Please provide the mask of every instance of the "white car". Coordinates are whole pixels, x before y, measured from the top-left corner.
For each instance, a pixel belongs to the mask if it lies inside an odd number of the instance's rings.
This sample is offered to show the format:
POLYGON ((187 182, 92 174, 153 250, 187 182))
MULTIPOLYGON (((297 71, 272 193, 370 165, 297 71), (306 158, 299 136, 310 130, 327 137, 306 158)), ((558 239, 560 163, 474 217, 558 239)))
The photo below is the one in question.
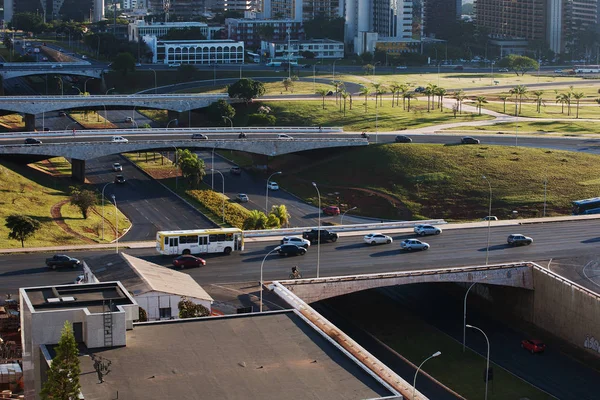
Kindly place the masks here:
POLYGON ((429 244, 416 239, 407 239, 403 241, 400 244, 401 249, 410 251, 415 250, 425 250, 429 249, 430 245, 429 244))
POLYGON ((432 225, 416 225, 414 228, 414 233, 415 233, 421 236, 430 235, 437 235, 442 233, 441 229, 432 225))
POLYGON ((237 200, 242 203, 249 202, 249 196, 248 198, 247 194, 241 193, 237 195, 237 200))
POLYGON ((363 239, 366 243, 371 245, 380 244, 389 244, 393 242, 393 240, 390 236, 384 235, 380 233, 371 233, 364 236, 363 239))
POLYGON ((78 275, 78 277, 74 280, 74 284, 80 284, 84 283, 85 277, 84 275, 78 275))
POLYGON ((279 190, 279 188, 278 183, 270 181, 272 182, 268 182, 267 186, 269 190, 279 190))
POLYGON ((284 139, 288 140, 293 139, 293 137, 289 135, 285 134, 278 134, 277 138, 280 139, 284 139))
POLYGON ((293 244, 297 246, 306 248, 307 249, 311 245, 310 241, 297 236, 285 236, 287 237, 283 237, 281 241, 281 245, 288 244, 293 244))
POLYGON ((123 170, 122 165, 119 163, 113 163, 113 171, 116 172, 122 172, 123 170))
POLYGON ((111 142, 114 143, 128 143, 128 139, 125 138, 121 136, 113 136, 111 142))

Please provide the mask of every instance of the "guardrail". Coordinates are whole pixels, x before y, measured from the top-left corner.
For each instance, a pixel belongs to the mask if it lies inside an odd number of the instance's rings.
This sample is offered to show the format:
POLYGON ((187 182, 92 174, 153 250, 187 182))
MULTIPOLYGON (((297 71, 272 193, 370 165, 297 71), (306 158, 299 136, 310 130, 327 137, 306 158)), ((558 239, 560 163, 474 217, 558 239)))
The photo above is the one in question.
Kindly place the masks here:
MULTIPOLYGON (((233 134, 237 135, 241 132, 248 133, 254 132, 267 134, 272 133, 339 133, 343 132, 343 127, 325 127, 321 128, 315 127, 251 127, 225 128, 210 127, 206 128, 140 128, 93 130, 77 130, 75 135, 80 136, 106 135, 111 136, 129 135, 182 134, 205 133, 233 134)), ((72 130, 58 130, 60 131, 18 132, 0 132, 0 137, 9 138, 13 137, 16 138, 30 137, 34 136, 38 138, 64 136, 72 136, 72 130)))
POLYGON ((57 65, 63 65, 63 67, 68 66, 68 67, 73 66, 91 66, 91 62, 81 61, 79 62, 44 62, 43 64, 35 63, 18 63, 4 62, 0 63, 4 65, 4 68, 17 67, 30 67, 35 70, 47 68, 48 66, 57 65))
MULTIPOLYGON (((321 226, 321 229, 325 229, 332 232, 348 232, 366 230, 372 230, 412 228, 417 225, 424 224, 429 224, 438 225, 448 223, 442 219, 436 219, 434 220, 404 221, 381 223, 359 224, 336 226, 321 226)), ((318 229, 318 227, 313 227, 288 228, 269 230, 244 231, 244 236, 249 238, 254 237, 283 236, 290 235, 299 235, 308 230, 314 229, 318 229)))
POLYGON ((29 101, 50 101, 54 102, 59 101, 90 100, 121 100, 144 99, 156 100, 167 99, 172 99, 179 100, 183 102, 189 102, 195 99, 216 98, 229 98, 228 94, 188 94, 184 95, 170 94, 146 95, 88 95, 84 96, 79 94, 77 95, 51 96, 6 96, 0 97, 0 102, 29 101))

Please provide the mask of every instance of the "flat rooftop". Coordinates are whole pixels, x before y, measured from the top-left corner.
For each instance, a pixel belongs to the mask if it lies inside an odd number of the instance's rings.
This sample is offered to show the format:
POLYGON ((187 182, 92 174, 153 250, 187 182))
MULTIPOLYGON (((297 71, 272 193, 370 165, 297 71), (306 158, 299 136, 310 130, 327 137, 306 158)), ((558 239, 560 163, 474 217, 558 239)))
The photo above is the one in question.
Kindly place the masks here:
POLYGON ((325 400, 370 399, 393 395, 388 390, 307 324, 293 311, 269 314, 145 324, 135 324, 133 330, 127 331, 127 346, 93 352, 95 354, 111 361, 110 373, 104 377, 105 383, 99 384, 90 355, 82 356, 80 382, 86 400, 113 399, 117 397, 130 400, 165 399, 233 399, 290 400, 321 399, 325 400))
POLYGON ((117 282, 108 282, 98 284, 50 286, 29 288, 23 289, 33 308, 33 312, 53 311, 64 309, 81 309, 86 308, 92 313, 104 312, 106 304, 107 307, 109 303, 113 306, 111 311, 116 311, 116 306, 133 304, 130 300, 128 296, 124 294, 117 282))

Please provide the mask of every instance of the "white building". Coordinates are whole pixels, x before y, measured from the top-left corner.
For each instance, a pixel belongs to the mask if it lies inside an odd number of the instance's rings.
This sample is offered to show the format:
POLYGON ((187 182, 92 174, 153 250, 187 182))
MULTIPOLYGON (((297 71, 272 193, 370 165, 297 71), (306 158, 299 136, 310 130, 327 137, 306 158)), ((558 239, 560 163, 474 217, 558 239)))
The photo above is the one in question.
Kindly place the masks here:
POLYGON ((338 59, 344 57, 344 43, 342 42, 326 39, 314 39, 312 40, 297 40, 283 41, 270 42, 264 41, 261 42, 261 50, 263 54, 266 53, 268 58, 275 59, 287 59, 289 53, 289 58, 294 61, 302 57, 302 53, 308 51, 315 54, 315 59, 338 59))
POLYGON ((214 64, 244 64, 244 42, 231 40, 227 39, 223 40, 199 40, 165 41, 158 39, 154 36, 150 37, 146 36, 143 40, 151 50, 153 55, 152 63, 177 64, 201 64, 205 65, 214 64))
POLYGON ((201 33, 207 38, 212 38, 212 32, 216 30, 221 30, 221 28, 209 27, 206 23, 198 22, 166 22, 147 23, 143 20, 136 20, 135 22, 128 25, 128 36, 130 41, 138 41, 140 37, 149 36, 156 36, 160 38, 165 35, 171 30, 175 29, 199 28, 201 33))
POLYGON ((96 283, 106 281, 119 280, 136 301, 146 312, 149 320, 158 320, 178 318, 178 304, 184 297, 196 304, 201 304, 210 311, 213 302, 212 298, 190 275, 157 265, 123 253, 88 258, 84 262, 84 282, 96 283))
POLYGON ((23 373, 25 389, 25 398, 30 399, 37 399, 51 359, 49 346, 59 343, 62 330, 66 321, 72 324, 75 340, 89 348, 97 348, 126 346, 126 330, 132 329, 134 320, 139 318, 139 306, 120 282, 106 282, 101 284, 52 286, 23 288, 19 289, 22 345, 23 351, 23 373))

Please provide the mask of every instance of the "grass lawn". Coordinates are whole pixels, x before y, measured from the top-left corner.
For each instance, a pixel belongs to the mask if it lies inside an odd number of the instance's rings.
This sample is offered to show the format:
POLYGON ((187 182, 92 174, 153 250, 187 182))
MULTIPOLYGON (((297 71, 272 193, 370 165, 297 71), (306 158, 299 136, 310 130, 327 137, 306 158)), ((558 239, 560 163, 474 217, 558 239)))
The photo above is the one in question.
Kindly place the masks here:
POLYGON ((138 109, 137 111, 141 114, 152 120, 156 122, 163 123, 167 123, 168 118, 168 114, 167 110, 145 109, 138 109))
POLYGON ((346 104, 346 116, 343 112, 343 100, 336 105, 335 98, 326 97, 324 109, 321 100, 299 101, 257 102, 251 105, 257 109, 261 104, 268 105, 272 110, 272 115, 277 116, 277 125, 286 126, 343 126, 346 131, 369 131, 374 132, 376 128, 380 131, 391 131, 408 129, 440 124, 467 121, 491 119, 488 115, 462 114, 455 118, 450 110, 426 112, 426 102, 411 101, 411 112, 403 110, 402 105, 391 107, 391 99, 384 100, 381 106, 376 107, 374 99, 369 99, 367 111, 365 113, 364 97, 354 96, 352 109, 350 109, 349 99, 346 104), (340 103, 342 108, 340 112, 340 103))
MULTIPOLYGON (((571 83, 558 86, 546 87, 539 88, 543 93, 542 97, 548 104, 555 103, 557 95, 571 91, 570 86, 573 86, 572 92, 582 92, 586 96, 581 101, 595 104, 593 99, 600 97, 600 83, 594 82, 587 80, 581 80, 571 84, 571 83)), ((501 95, 510 95, 508 90, 497 91, 485 90, 483 94, 489 100, 494 100, 501 101, 499 97, 501 95)), ((528 87, 528 92, 526 94, 530 102, 535 98, 533 92, 538 90, 534 88, 528 87)), ((478 92, 469 92, 469 97, 473 97, 478 92)))
POLYGON ((87 111, 72 111, 68 113, 70 117, 80 124, 86 129, 113 129, 117 126, 107 120, 99 113, 94 111, 89 110, 87 111))
MULTIPOLYGON (((294 81, 293 86, 288 87, 287 92, 282 82, 286 78, 282 78, 282 81, 276 82, 265 82, 264 84, 266 91, 265 95, 274 95, 285 94, 290 96, 300 94, 315 94, 316 90, 323 89, 331 90, 334 86, 316 82, 313 86, 313 82, 303 81, 294 81)), ((178 93, 227 93, 227 88, 222 86, 207 86, 191 89, 187 89, 176 92, 178 93)))
MULTIPOLYGON (((62 230, 51 215, 51 208, 61 202, 65 202, 60 209, 63 222, 77 233, 95 242, 102 243, 101 234, 102 221, 101 216, 102 211, 100 203, 91 209, 86 220, 76 207, 69 205, 68 187, 73 184, 70 178, 70 165, 66 160, 58 158, 39 162, 30 166, 26 166, 4 162, 0 163, 0 172, 2 176, 0 183, 0 220, 4 221, 6 217, 12 214, 26 215, 36 219, 41 222, 41 228, 30 238, 25 241, 25 248, 33 247, 83 244, 84 240, 62 230), (48 174, 55 173, 54 177, 48 174)), ((105 242, 114 240, 115 236, 112 223, 116 220, 114 206, 106 207, 105 242)), ((0 228, 0 248, 21 248, 21 243, 16 240, 8 239, 9 230, 1 223, 0 228)), ((121 232, 130 225, 125 216, 119 213, 119 231, 121 232)))
POLYGON ((544 203, 544 180, 548 179, 547 192, 547 216, 571 214, 571 200, 596 196, 600 187, 600 181, 595 178, 600 175, 599 157, 595 155, 551 150, 482 145, 467 146, 447 145, 386 144, 357 149, 318 151, 274 158, 269 163, 272 170, 287 171, 278 178, 279 185, 306 200, 316 204, 316 194, 310 181, 318 182, 321 191, 323 204, 341 204, 358 208, 354 213, 388 219, 405 220, 424 218, 443 218, 449 220, 476 220, 487 214, 489 194, 487 182, 480 177, 485 174, 491 183, 493 191, 492 213, 502 219, 509 218, 513 210, 517 210, 522 218, 541 216, 544 203))
POLYGON ((19 114, 7 114, 9 115, 0 116, 0 126, 12 130, 24 130, 25 124, 23 117, 19 114))
MULTIPOLYGON (((598 134, 598 122, 587 122, 574 120, 574 121, 557 122, 553 121, 527 122, 518 122, 518 133, 552 133, 563 134, 567 136, 571 136, 589 134, 598 134)), ((472 131, 511 134, 515 134, 515 123, 497 123, 499 124, 484 126, 466 126, 451 128, 447 130, 454 131, 472 131)))
MULTIPOLYGON (((545 107, 543 104, 539 113, 537 113, 537 105, 523 102, 519 116, 535 118, 550 118, 571 119, 576 120, 576 105, 572 102, 571 109, 571 115, 568 115, 568 110, 566 104, 563 113, 561 105, 557 105, 553 102, 547 102, 545 107)), ((596 104, 590 106, 588 101, 588 106, 579 106, 579 118, 585 118, 600 119, 600 107, 596 104)), ((486 103, 481 107, 491 110, 502 113, 504 112, 504 105, 500 102, 486 103)), ((506 102, 506 113, 509 115, 514 115, 515 111, 515 102, 506 102)))

